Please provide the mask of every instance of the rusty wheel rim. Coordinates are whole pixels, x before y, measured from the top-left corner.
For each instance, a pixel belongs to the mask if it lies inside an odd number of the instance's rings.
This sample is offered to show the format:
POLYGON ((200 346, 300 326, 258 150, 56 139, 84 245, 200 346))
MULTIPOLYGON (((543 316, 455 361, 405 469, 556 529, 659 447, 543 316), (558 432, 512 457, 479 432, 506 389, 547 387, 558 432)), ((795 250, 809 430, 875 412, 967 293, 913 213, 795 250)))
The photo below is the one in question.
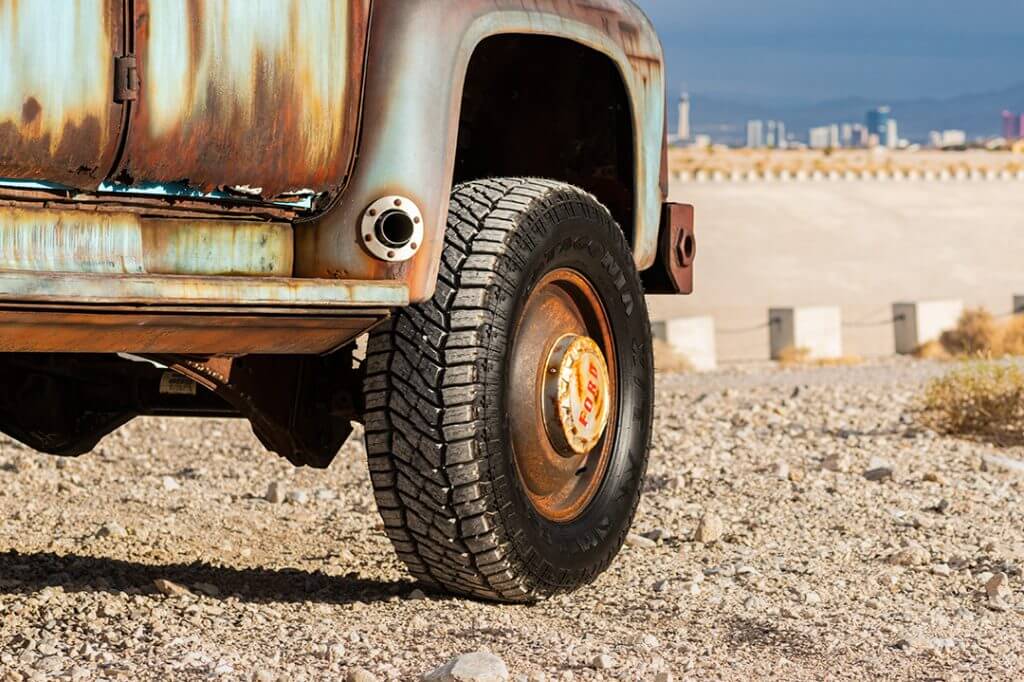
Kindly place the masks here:
POLYGON ((515 324, 507 392, 511 447, 517 475, 533 508, 544 518, 557 523, 568 523, 580 516, 599 490, 608 468, 615 437, 617 391, 614 341, 606 312, 593 285, 578 271, 563 268, 548 273, 531 291, 515 324))

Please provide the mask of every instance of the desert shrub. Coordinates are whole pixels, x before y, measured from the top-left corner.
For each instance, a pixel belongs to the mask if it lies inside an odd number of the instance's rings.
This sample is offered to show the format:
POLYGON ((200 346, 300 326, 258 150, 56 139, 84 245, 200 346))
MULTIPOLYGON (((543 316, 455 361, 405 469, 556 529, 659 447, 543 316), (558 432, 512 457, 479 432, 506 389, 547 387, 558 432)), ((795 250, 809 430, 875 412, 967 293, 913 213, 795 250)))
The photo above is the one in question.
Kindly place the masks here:
POLYGON ((957 327, 942 334, 940 343, 945 352, 954 357, 977 357, 998 358, 1006 356, 1024 356, 1024 316, 1018 315, 1005 320, 1000 320, 983 308, 966 310, 958 323, 957 327))
POLYGON ((1007 355, 1018 356, 1024 356, 1024 315, 1016 315, 1005 324, 1003 332, 1003 353, 1007 355))
POLYGON ((991 313, 982 308, 965 311, 961 317, 956 328, 943 333, 940 338, 940 343, 947 352, 955 356, 975 356, 979 355, 996 356, 1001 353, 1003 332, 1002 326, 991 313))
POLYGON ((926 386, 918 411, 920 422, 938 432, 953 435, 976 437, 1007 445, 1024 443, 1024 371, 1018 364, 986 361, 969 361, 942 377, 934 380, 926 386))
POLYGON ((925 343, 918 347, 914 352, 914 356, 919 359, 930 360, 950 360, 951 356, 939 340, 933 340, 925 343))
POLYGON ((654 339, 653 346, 654 362, 656 371, 665 373, 693 371, 694 367, 688 358, 684 355, 676 350, 671 344, 661 339, 654 339))

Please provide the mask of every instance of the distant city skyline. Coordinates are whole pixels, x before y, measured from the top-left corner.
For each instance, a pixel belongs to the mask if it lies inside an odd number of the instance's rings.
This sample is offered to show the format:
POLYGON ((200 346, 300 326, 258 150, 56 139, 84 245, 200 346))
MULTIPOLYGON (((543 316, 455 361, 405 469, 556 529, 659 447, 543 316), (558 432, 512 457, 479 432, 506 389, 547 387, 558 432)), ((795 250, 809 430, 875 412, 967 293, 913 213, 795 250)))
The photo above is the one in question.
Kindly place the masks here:
POLYGON ((973 0, 968 11, 957 0, 914 0, 913 4, 884 0, 860 0, 855 3, 834 3, 821 0, 776 0, 770 4, 748 0, 636 0, 655 22, 665 47, 670 93, 677 94, 683 86, 692 93, 721 98, 755 99, 771 106, 800 106, 827 99, 858 96, 881 100, 943 97, 1002 89, 1024 80, 1019 64, 1024 63, 1024 42, 1019 39, 1019 26, 1024 25, 1024 3, 1011 3, 1004 0, 973 0))

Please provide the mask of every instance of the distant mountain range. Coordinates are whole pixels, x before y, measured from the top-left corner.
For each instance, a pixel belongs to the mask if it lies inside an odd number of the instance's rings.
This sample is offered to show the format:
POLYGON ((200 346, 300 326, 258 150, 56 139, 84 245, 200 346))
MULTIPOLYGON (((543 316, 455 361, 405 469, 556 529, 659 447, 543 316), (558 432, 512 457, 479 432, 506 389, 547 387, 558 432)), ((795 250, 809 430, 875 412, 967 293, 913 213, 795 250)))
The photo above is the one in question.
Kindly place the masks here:
MULTIPOLYGON (((1024 82, 997 91, 955 96, 900 100, 853 97, 803 104, 781 104, 761 103, 741 99, 691 93, 691 124, 695 134, 710 134, 718 142, 740 144, 744 142, 746 122, 752 119, 773 119, 785 122, 788 132, 805 141, 810 127, 847 122, 864 123, 866 111, 887 104, 900 124, 900 136, 915 142, 926 141, 930 130, 963 129, 972 137, 1001 135, 1001 112, 1007 109, 1019 113, 1024 112, 1024 82)), ((670 130, 676 130, 677 111, 674 103, 670 108, 670 130)), ((674 93, 672 101, 677 101, 678 93, 674 93)))

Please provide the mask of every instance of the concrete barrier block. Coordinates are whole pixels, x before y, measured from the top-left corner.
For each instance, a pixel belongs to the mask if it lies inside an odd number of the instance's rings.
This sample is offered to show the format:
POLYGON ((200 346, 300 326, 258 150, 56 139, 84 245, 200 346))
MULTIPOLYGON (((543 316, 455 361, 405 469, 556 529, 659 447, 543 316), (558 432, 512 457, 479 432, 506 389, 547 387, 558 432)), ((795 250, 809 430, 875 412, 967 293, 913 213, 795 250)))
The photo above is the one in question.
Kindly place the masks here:
POLYGON ((1024 294, 1019 295, 1015 295, 1013 301, 1013 310, 1015 314, 1024 314, 1024 294))
POLYGON ((924 344, 938 339, 943 332, 955 327, 964 311, 964 303, 958 300, 907 302, 894 304, 893 309, 894 317, 895 349, 898 354, 912 354, 924 344))
POLYGON ((811 359, 836 358, 842 356, 842 334, 841 313, 839 307, 824 307, 774 308, 769 311, 770 329, 770 349, 772 359, 779 359, 785 349, 806 349, 811 359))
POLYGON ((655 338, 665 341, 677 352, 683 356, 699 371, 710 371, 717 368, 717 355, 714 318, 704 317, 678 318, 652 322, 652 332, 655 338))

